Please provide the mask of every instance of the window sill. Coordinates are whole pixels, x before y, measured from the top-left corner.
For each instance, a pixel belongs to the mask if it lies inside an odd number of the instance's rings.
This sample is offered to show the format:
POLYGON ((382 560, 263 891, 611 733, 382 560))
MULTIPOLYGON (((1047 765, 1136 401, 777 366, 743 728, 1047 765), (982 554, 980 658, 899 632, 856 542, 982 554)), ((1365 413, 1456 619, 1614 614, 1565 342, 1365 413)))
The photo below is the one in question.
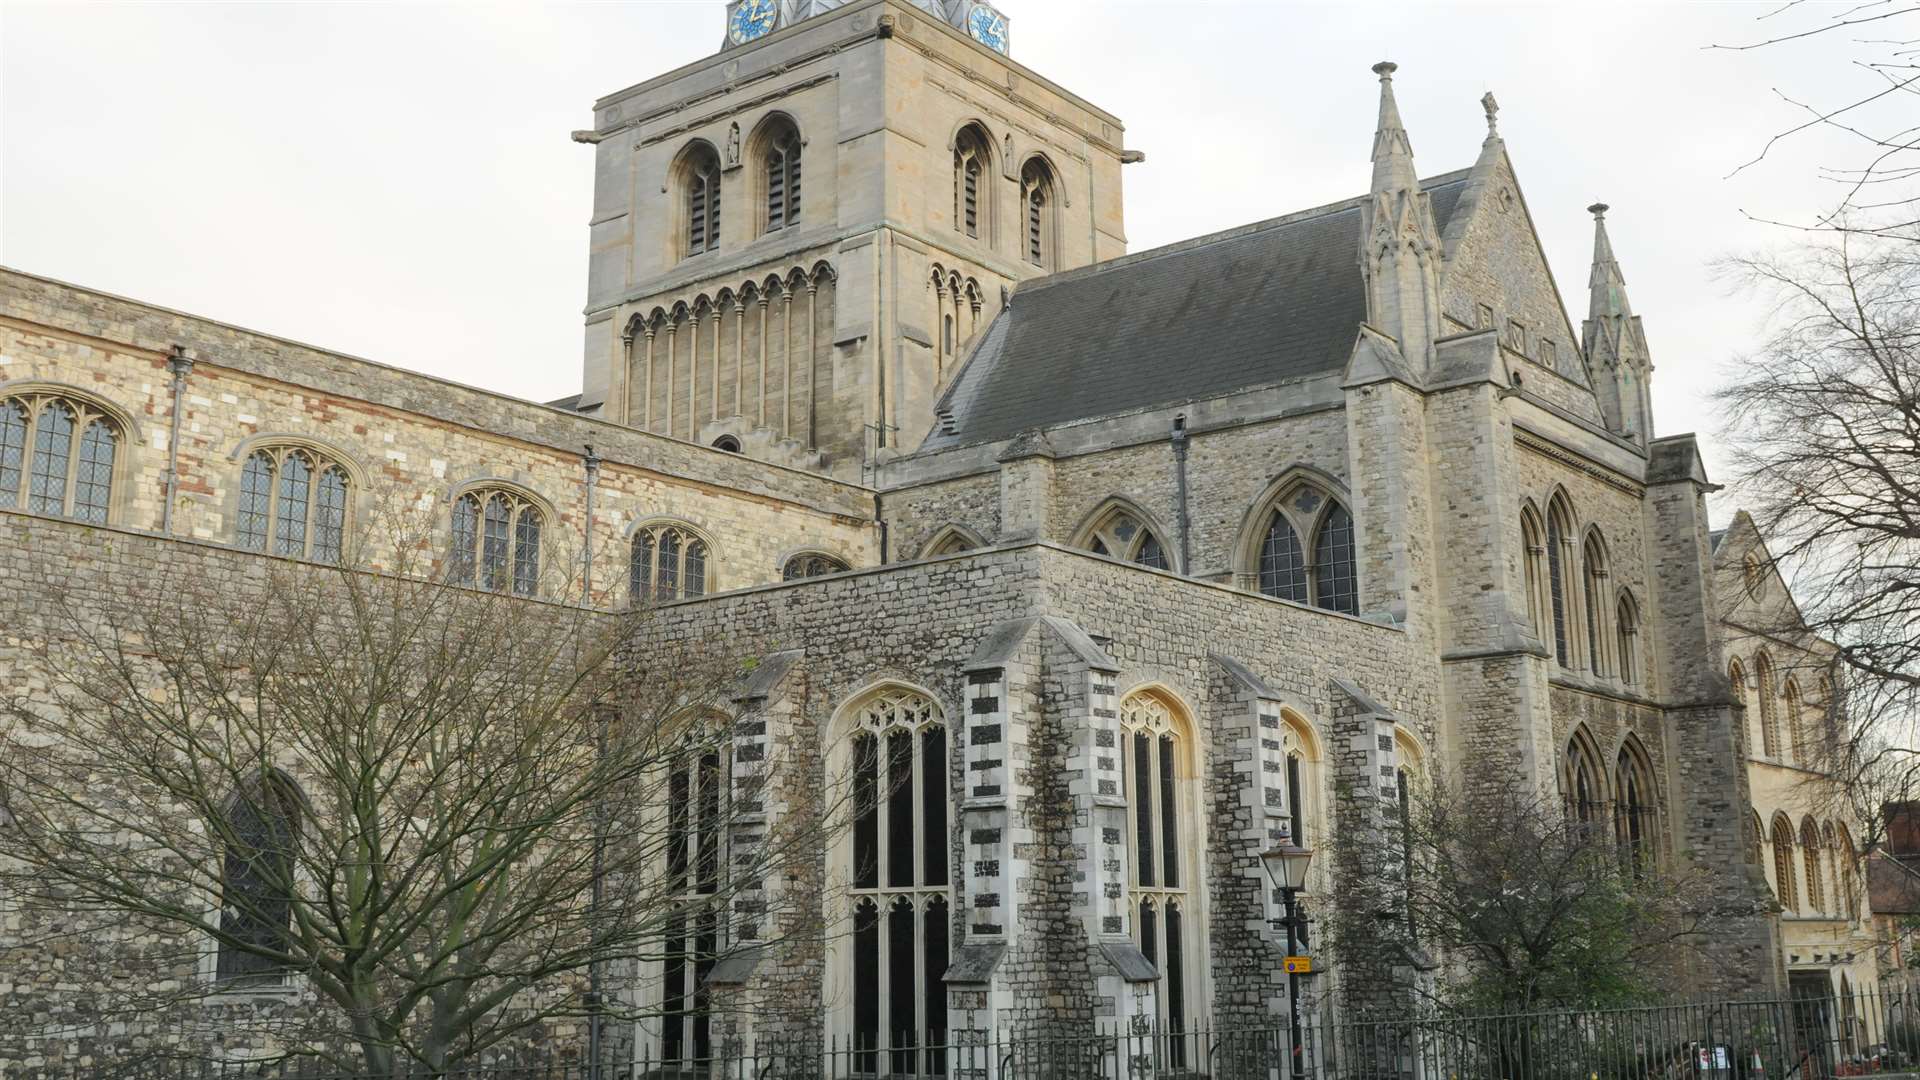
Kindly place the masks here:
POLYGON ((266 982, 267 976, 253 977, 262 981, 251 981, 247 978, 211 982, 201 1000, 210 1003, 227 1003, 257 1001, 290 1001, 301 996, 304 986, 298 976, 289 974, 266 982))

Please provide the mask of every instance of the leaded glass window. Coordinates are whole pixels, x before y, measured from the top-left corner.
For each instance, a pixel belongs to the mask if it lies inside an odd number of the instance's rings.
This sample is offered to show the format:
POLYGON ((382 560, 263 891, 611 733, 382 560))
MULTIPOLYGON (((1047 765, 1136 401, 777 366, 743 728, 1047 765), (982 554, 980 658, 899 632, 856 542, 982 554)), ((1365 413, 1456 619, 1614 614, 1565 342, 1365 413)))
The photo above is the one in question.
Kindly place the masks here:
POLYGON ((903 688, 888 688, 872 694, 855 713, 850 756, 853 773, 853 822, 849 876, 853 914, 850 983, 855 1072, 924 1074, 945 1072, 945 1053, 926 1049, 946 1046, 946 998, 943 980, 948 965, 951 922, 949 870, 951 768, 947 731, 937 706, 925 696, 903 688))
POLYGON ((1316 541, 1314 558, 1316 603, 1321 608, 1352 614, 1358 614, 1358 600, 1353 521, 1349 512, 1341 505, 1333 503, 1323 518, 1316 541))
POLYGON ((465 493, 454 501, 448 567, 450 580, 494 591, 512 590, 516 595, 533 596, 539 592, 540 549, 544 523, 543 511, 525 496, 507 490, 484 490, 465 493))
POLYGON ((1616 762, 1614 811, 1615 833, 1623 866, 1636 874, 1651 868, 1654 852, 1655 803, 1650 771, 1634 745, 1622 747, 1616 762))
POLYGON ((1359 605, 1354 521, 1349 510, 1314 483, 1293 483, 1274 501, 1256 551, 1257 563, 1252 582, 1263 595, 1355 615, 1359 605), (1302 538, 1312 538, 1310 549, 1302 538))
MULTIPOLYGON (((1193 891, 1197 887, 1195 826, 1190 809, 1194 771, 1189 729, 1165 699, 1149 691, 1131 695, 1120 706, 1129 829, 1130 899, 1134 908, 1136 941, 1143 954, 1160 969, 1160 993, 1156 995, 1160 1030, 1176 1037, 1186 1032, 1199 984, 1196 960, 1205 954, 1204 937, 1193 915, 1196 910, 1193 891)), ((1185 1057, 1184 1039, 1169 1040, 1170 1052, 1185 1057)))
POLYGON ((117 424, 87 400, 56 394, 23 394, 0 400, 0 507, 21 507, 37 513, 68 517, 102 525, 109 519, 114 475, 122 434, 117 424))
POLYGON ((1165 546, 1158 535, 1133 513, 1123 507, 1114 507, 1101 517, 1085 540, 1086 548, 1096 554, 1123 560, 1156 569, 1170 570, 1171 566, 1165 546))
POLYGON ((843 561, 835 557, 817 553, 803 553, 789 558, 783 567, 782 580, 795 580, 848 571, 850 567, 843 561))
POLYGON ((1601 821, 1604 798, 1600 772, 1590 744, 1582 731, 1575 734, 1567 744, 1562 776, 1563 794, 1569 819, 1583 826, 1589 826, 1601 821))
POLYGON ((338 563, 343 553, 350 484, 345 468, 316 451, 304 447, 270 446, 254 450, 242 465, 235 523, 236 544, 249 550, 270 551, 278 555, 338 563))
POLYGON ((631 602, 637 604, 703 596, 709 591, 707 543, 684 526, 664 523, 644 526, 636 531, 630 552, 629 579, 631 602))
POLYGON ((680 905, 667 920, 662 958, 662 1057, 666 1062, 705 1065, 712 1055, 708 977, 723 944, 722 904, 715 902, 725 867, 722 812, 727 786, 726 762, 720 751, 690 746, 671 766, 667 786, 667 832, 664 865, 668 891, 680 897, 680 905))
POLYGON ((1558 662, 1563 668, 1571 665, 1567 603, 1567 561, 1568 523, 1557 505, 1549 508, 1547 519, 1547 542, 1548 585, 1555 655, 1558 662))
POLYGON ((250 985, 278 983, 290 966, 289 950, 299 824, 299 798, 288 783, 277 776, 270 776, 248 786, 235 796, 219 826, 224 850, 220 922, 221 939, 217 952, 216 977, 221 983, 250 985))
POLYGON ((1298 534, 1285 515, 1277 510, 1271 517, 1261 551, 1259 571, 1259 589, 1268 596, 1304 603, 1308 600, 1307 568, 1298 534))
POLYGON ((1604 620, 1610 609, 1606 603, 1608 570, 1605 548, 1598 531, 1590 531, 1584 545, 1583 556, 1583 606, 1585 610, 1587 634, 1586 638, 1588 669, 1598 676, 1608 674, 1608 665, 1604 647, 1608 639, 1604 620))

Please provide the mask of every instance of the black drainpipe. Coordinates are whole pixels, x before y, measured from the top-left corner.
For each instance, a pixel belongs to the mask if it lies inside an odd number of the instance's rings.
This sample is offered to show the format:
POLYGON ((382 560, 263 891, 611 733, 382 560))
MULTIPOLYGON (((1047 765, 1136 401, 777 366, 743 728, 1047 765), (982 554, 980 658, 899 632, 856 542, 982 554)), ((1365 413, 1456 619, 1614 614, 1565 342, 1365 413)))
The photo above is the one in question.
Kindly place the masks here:
POLYGON ((179 482, 179 451, 183 400, 187 379, 194 365, 183 345, 172 345, 167 365, 172 377, 172 401, 169 421, 170 425, 165 497, 161 530, 166 536, 173 533, 174 505, 177 499, 179 482))
POLYGON ((1184 575, 1190 574, 1190 555, 1187 468, 1188 443, 1185 417, 1182 413, 1174 418, 1170 439, 1174 455, 1176 495, 1176 521, 1180 559, 1179 572, 1184 575))

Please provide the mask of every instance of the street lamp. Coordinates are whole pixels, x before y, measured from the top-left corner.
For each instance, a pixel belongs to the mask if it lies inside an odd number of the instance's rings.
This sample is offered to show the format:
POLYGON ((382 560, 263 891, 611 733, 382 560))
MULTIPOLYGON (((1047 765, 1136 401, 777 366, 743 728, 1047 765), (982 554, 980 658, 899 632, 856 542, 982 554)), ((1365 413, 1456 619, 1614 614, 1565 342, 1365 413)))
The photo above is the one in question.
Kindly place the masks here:
MULTIPOLYGON (((1304 929, 1304 921, 1297 910, 1296 897, 1303 889, 1312 854, 1311 850, 1297 845, 1289 839, 1261 853, 1262 862, 1274 886, 1281 894, 1284 912, 1281 922, 1286 931, 1288 958, 1297 956, 1299 948, 1299 931, 1304 929)), ((1289 963, 1287 974, 1289 1007, 1291 1077, 1295 1080, 1304 1078, 1304 1065, 1298 982, 1293 963, 1289 963)))

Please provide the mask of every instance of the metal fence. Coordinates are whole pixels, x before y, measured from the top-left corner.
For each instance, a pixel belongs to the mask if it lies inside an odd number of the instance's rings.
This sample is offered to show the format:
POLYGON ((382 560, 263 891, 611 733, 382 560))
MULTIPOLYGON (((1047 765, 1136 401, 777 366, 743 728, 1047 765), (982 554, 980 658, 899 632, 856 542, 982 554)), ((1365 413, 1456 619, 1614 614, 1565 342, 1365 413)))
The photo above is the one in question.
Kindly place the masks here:
POLYGON ((1328 1012, 1304 1018, 1297 1048, 1284 1017, 1262 1026, 1218 1026, 1193 1020, 1170 1029, 1131 1025, 1088 1032, 971 1042, 901 1035, 881 1045, 833 1040, 764 1041, 718 1046, 710 1057, 647 1057, 589 1066, 575 1048, 557 1048, 539 1057, 440 1072, 418 1069, 374 1078, 307 1061, 129 1063, 70 1074, 89 1080, 393 1080, 445 1076, 461 1080, 1096 1080, 1663 1080, 1812 1080, 1920 1072, 1920 1017, 1898 995, 1867 993, 1708 1000, 1632 1008, 1467 1016, 1431 1010, 1383 1019, 1341 1019, 1328 1012))

